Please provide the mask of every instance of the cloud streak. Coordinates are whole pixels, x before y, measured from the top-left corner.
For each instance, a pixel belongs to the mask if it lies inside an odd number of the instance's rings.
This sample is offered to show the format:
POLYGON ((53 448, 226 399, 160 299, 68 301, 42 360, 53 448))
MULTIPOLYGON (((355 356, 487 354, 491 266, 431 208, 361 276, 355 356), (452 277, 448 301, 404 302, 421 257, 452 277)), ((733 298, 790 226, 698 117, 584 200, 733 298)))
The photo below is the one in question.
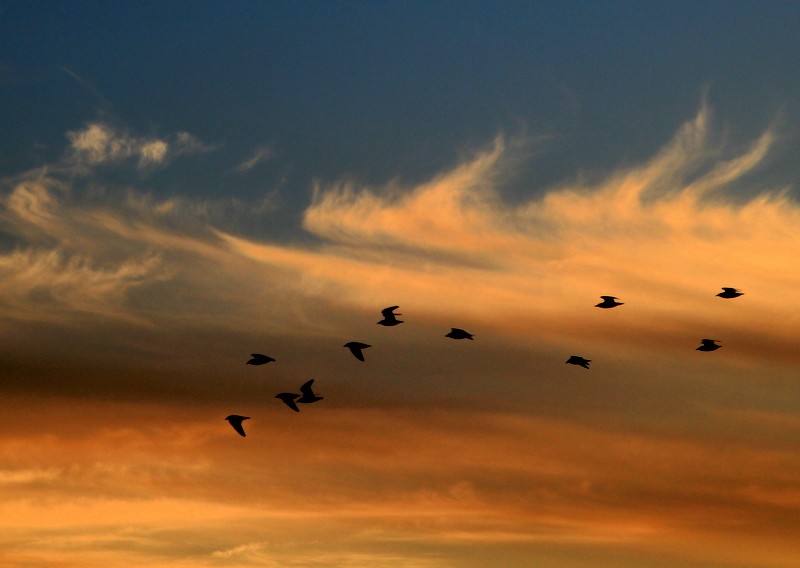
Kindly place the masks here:
MULTIPOLYGON (((225 560, 246 565, 275 561, 340 565, 346 556, 368 558, 387 566, 426 560, 432 567, 448 564, 419 555, 422 546, 462 547, 465 561, 472 546, 515 546, 532 555, 542 543, 623 548, 641 553, 654 548, 670 555, 682 550, 684 566, 721 559, 765 562, 766 566, 790 566, 796 547, 797 520, 793 515, 800 493, 795 476, 798 458, 791 444, 780 450, 733 442, 717 436, 664 438, 620 430, 583 427, 560 420, 503 413, 368 410, 360 413, 332 410, 315 415, 307 426, 298 425, 293 414, 273 413, 269 419, 254 419, 247 445, 214 424, 212 407, 177 410, 166 405, 121 405, 111 409, 95 403, 76 403, 68 409, 44 400, 36 430, 20 427, 6 434, 0 443, 4 466, 0 481, 16 495, 2 504, 6 548, 23 546, 17 535, 23 529, 37 541, 40 558, 88 555, 101 561, 103 551, 124 550, 134 559, 169 562, 159 551, 168 549, 180 559, 202 564, 225 560), (737 539, 747 543, 748 551, 724 549, 737 539), (337 550, 336 540, 320 539, 322 533, 338 536, 346 550, 337 550), (203 533, 216 535, 203 545, 192 545, 203 533), (74 418, 65 429, 61 422, 66 414, 74 418)), ((10 412, 18 425, 24 424, 24 411, 10 412)))
POLYGON ((256 167, 257 165, 270 158, 272 154, 271 150, 266 147, 260 147, 255 150, 252 156, 246 159, 235 167, 234 170, 238 173, 244 173, 249 171, 256 167))
POLYGON ((76 130, 62 162, 3 180, 0 226, 8 245, 0 252, 3 397, 7 403, 0 446, 0 485, 16 496, 2 504, 4 558, 18 565, 214 566, 301 565, 448 566, 486 566, 481 557, 506 565, 556 565, 545 551, 591 549, 602 566, 643 566, 658 555, 682 566, 719 566, 734 562, 773 567, 791 566, 797 556, 797 464, 796 337, 800 280, 795 271, 800 206, 785 192, 754 187, 746 199, 731 197, 731 188, 752 183, 776 139, 769 130, 737 154, 714 136, 709 109, 703 107, 653 159, 591 181, 568 182, 514 206, 502 197, 514 157, 502 138, 458 165, 414 187, 359 187, 351 183, 319 184, 302 221, 313 243, 276 243, 247 238, 217 223, 216 204, 176 196, 160 200, 137 190, 82 185, 104 167, 165 167, 180 151, 179 136, 147 140, 100 126, 76 130), (311 377, 325 400, 296 416, 273 399, 274 392, 295 387, 311 377), (407 324, 388 330, 375 325, 381 308, 400 303, 407 324), (222 420, 233 411, 250 416, 247 439, 239 439, 222 420), (366 365, 355 361, 341 346, 353 338, 372 344, 366 365), (279 360, 256 371, 243 362, 262 347, 279 360), (451 325, 477 334, 470 346, 443 339, 451 325), (592 308, 602 293, 619 296, 626 305, 609 312, 592 308), (723 349, 710 355, 694 351, 700 337, 721 339, 723 349), (746 295, 730 302, 713 296, 723 285, 742 288, 746 295), (594 360, 589 372, 563 364, 575 352, 594 360))

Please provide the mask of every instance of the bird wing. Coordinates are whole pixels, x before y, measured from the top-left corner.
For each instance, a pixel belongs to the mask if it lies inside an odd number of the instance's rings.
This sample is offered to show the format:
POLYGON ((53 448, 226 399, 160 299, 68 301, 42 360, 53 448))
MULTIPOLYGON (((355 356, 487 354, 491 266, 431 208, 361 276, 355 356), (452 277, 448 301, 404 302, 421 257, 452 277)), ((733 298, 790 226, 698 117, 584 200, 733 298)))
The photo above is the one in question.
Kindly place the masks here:
POLYGON ((226 419, 238 434, 246 438, 246 434, 242 424, 243 420, 250 418, 248 417, 234 416, 230 416, 226 419))
POLYGON ((361 346, 354 346, 350 345, 349 348, 351 352, 357 359, 361 361, 365 361, 364 356, 361 350, 361 346))
POLYGON ((611 302, 617 299, 617 297, 609 296, 600 296, 600 298, 606 301, 611 302))
POLYGON ((392 306, 384 309, 381 312, 384 317, 388 319, 394 319, 395 315, 402 315, 400 314, 394 314, 393 311, 398 308, 400 307, 398 306, 392 306))
POLYGON ((280 399, 290 408, 296 412, 299 412, 299 409, 296 404, 294 400, 298 395, 291 393, 281 393, 275 397, 280 399))
POLYGON ((230 422, 232 427, 234 428, 236 432, 240 434, 241 436, 246 437, 246 434, 242 424, 241 420, 237 421, 232 421, 230 422))
POLYGON ((309 398, 314 398, 315 395, 312 389, 312 385, 315 379, 311 379, 305 383, 300 387, 301 392, 302 392, 304 397, 309 398))

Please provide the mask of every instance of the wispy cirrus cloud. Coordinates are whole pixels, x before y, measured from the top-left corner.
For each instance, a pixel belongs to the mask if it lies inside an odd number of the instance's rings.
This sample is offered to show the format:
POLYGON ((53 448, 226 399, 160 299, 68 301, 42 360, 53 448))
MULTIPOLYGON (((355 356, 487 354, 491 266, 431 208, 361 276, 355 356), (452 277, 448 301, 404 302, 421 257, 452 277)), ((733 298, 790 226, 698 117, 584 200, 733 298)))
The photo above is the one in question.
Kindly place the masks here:
POLYGON ((240 163, 233 169, 238 173, 244 173, 250 171, 258 165, 272 156, 272 151, 267 147, 258 147, 251 156, 240 163))
POLYGON ((568 182, 513 206, 502 198, 510 151, 502 138, 454 167, 415 187, 320 184, 303 220, 315 243, 260 242, 221 228, 214 204, 186 197, 158 199, 137 190, 86 192, 72 184, 69 167, 80 167, 83 177, 116 160, 141 160, 131 146, 97 143, 98 162, 74 160, 4 180, 0 228, 13 243, 1 253, 4 392, 42 393, 69 399, 69 404, 51 404, 33 432, 26 411, 8 411, 0 451, 0 482, 13 487, 18 500, 3 502, 0 517, 27 528, 24 539, 5 526, 5 549, 45 563, 75 551, 101 565, 122 548, 130 565, 251 565, 308 560, 301 543, 322 531, 331 536, 313 555, 324 566, 356 557, 372 565, 438 564, 419 549, 458 548, 465 563, 476 549, 510 566, 523 565, 508 548, 548 565, 541 547, 596 547, 607 566, 642 566, 653 550, 685 567, 746 560, 774 567, 792 566, 797 556, 796 420, 796 334, 800 280, 794 270, 800 207, 787 192, 758 187, 734 200, 729 189, 752 182, 776 141, 769 130, 741 151, 728 150, 715 136, 705 107, 650 161, 617 170, 594 182, 568 182), (276 389, 297 388, 300 376, 317 378, 323 405, 295 417, 272 398, 276 389), (251 349, 269 349, 280 361, 258 376, 243 363, 251 349), (379 308, 400 303, 407 324, 387 331, 375 325, 379 308), (252 416, 246 440, 236 438, 222 418, 234 409, 252 416), (218 538, 168 558, 159 555, 171 538, 195 543, 214 531, 218 538), (354 337, 372 343, 365 366, 345 354, 341 344, 354 337), (469 346, 442 338, 452 324, 477 333, 469 346), (601 293, 619 295, 627 304, 610 312, 592 308, 601 293), (723 351, 704 355, 693 350, 700 336, 721 339, 723 351), (563 365, 574 349, 594 361, 590 372, 563 365), (722 285, 742 287, 746 295, 731 302, 713 297, 722 285), (38 529, 36 500, 47 498, 48 526, 38 529), (87 394, 135 402, 106 404, 81 401, 87 394), (88 528, 77 511, 89 512, 98 523, 88 528), (42 552, 30 556, 31 533, 42 552), (278 546, 274 535, 284 535, 291 544, 278 546))
MULTIPOLYGON (((800 209, 786 192, 757 189, 747 200, 728 198, 725 189, 751 175, 766 157, 775 136, 768 130, 743 153, 730 155, 712 134, 709 108, 703 107, 657 155, 643 165, 618 170, 592 185, 565 184, 545 192, 541 197, 513 206, 503 201, 501 182, 508 176, 505 141, 499 137, 489 149, 416 187, 359 188, 349 183, 318 187, 302 223, 320 241, 315 245, 281 245, 250 240, 215 227, 214 204, 183 197, 158 200, 134 192, 89 199, 73 189, 68 178, 44 169, 8 181, 2 214, 3 230, 21 244, 0 260, 12 287, 33 298, 70 298, 69 290, 96 289, 97 311, 104 302, 116 312, 169 316, 147 308, 148 289, 195 288, 193 296, 215 314, 221 304, 229 314, 268 310, 273 322, 296 319, 303 304, 319 309, 312 326, 334 330, 340 309, 371 310, 390 299, 411 309, 418 321, 437 326, 457 312, 464 327, 475 325, 523 340, 534 328, 540 341, 561 345, 583 342, 638 339, 636 349, 683 350, 699 337, 720 335, 727 351, 742 359, 758 357, 792 360, 793 315, 786 316, 783 298, 792 297, 800 281, 788 267, 800 243, 793 228, 800 220, 800 209), (620 295, 627 304, 611 320, 586 309, 602 294, 620 295), (737 286, 747 292, 734 309, 712 295, 722 286, 737 286), (220 305, 219 291, 234 288, 252 291, 240 301, 228 296, 220 305), (268 307, 271 297, 296 296, 297 300, 268 307), (641 326, 656 317, 662 325, 643 334, 641 326)), ((71 152, 81 152, 96 165, 119 159, 156 160, 142 157, 149 143, 94 124, 71 134, 71 152)), ((177 300, 171 309, 179 311, 189 306, 177 300)))
POLYGON ((758 188, 746 199, 727 197, 726 188, 747 178, 763 162, 775 138, 768 130, 742 154, 727 155, 720 141, 712 139, 709 109, 703 106, 695 119, 684 125, 669 144, 646 164, 612 172, 607 178, 590 185, 567 184, 545 192, 542 197, 512 207, 504 202, 497 181, 506 176, 504 140, 498 139, 490 149, 417 187, 358 188, 346 183, 318 189, 304 217, 304 227, 320 239, 320 247, 299 249, 248 241, 230 234, 220 234, 237 253, 271 266, 287 268, 313 276, 314 286, 331 297, 341 298, 365 309, 390 296, 411 307, 423 318, 441 320, 456 312, 464 321, 521 335, 535 334, 559 343, 593 340, 584 320, 601 317, 584 311, 602 294, 614 294, 630 302, 612 323, 606 317, 601 332, 607 338, 610 325, 621 340, 633 338, 668 349, 683 349, 679 335, 741 335, 740 356, 751 356, 760 348, 765 356, 789 357, 794 317, 786 317, 783 298, 796 294, 800 281, 787 267, 800 243, 793 228, 800 220, 800 207, 786 192, 758 188), (733 311, 722 311, 722 301, 713 297, 721 286, 737 286, 749 292, 733 311), (635 310, 639 323, 658 319, 663 324, 645 334, 630 315, 635 310))

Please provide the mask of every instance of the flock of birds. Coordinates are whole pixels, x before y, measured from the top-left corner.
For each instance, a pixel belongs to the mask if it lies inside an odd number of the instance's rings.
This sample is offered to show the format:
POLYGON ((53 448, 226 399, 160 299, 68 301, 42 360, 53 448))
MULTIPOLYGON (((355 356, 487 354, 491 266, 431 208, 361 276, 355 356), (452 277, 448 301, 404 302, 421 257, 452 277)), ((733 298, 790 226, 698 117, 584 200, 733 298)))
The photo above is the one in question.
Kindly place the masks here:
MULTIPOLYGON (((315 379, 310 379, 299 388, 301 394, 285 392, 279 393, 275 397, 283 402, 291 409, 296 412, 300 411, 298 404, 307 404, 319 401, 323 398, 315 394, 312 387, 315 379)), ((401 314, 394 312, 400 306, 390 306, 381 311, 383 318, 377 324, 389 327, 398 325, 405 322, 396 318, 401 314)), ((360 361, 365 362, 363 350, 372 346, 358 341, 351 341, 343 345, 349 349, 353 356, 360 361)), ((243 422, 251 417, 233 414, 225 418, 239 435, 245 437, 246 433, 243 426, 243 422)), ((600 296, 602 301, 594 306, 606 310, 625 304, 613 296, 600 296)), ((717 340, 704 338, 700 340, 701 344, 696 350, 706 352, 714 351, 722 347, 717 340)), ((445 336, 455 340, 465 339, 474 340, 474 335, 460 328, 453 328, 445 336)), ((275 361, 272 357, 262 354, 251 354, 251 359, 247 360, 247 365, 262 365, 275 361)), ((730 287, 723 287, 721 292, 715 295, 721 298, 732 299, 744 294, 737 289, 730 287)), ((574 365, 589 369, 590 360, 577 355, 571 355, 565 363, 574 365)))

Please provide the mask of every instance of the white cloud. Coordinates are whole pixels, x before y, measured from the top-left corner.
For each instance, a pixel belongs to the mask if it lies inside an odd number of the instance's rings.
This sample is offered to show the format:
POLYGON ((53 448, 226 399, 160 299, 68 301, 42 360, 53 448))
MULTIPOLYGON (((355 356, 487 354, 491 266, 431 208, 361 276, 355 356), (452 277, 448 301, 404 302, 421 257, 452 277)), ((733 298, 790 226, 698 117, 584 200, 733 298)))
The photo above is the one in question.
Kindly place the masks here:
POLYGON ((168 139, 152 137, 136 137, 102 122, 88 123, 82 130, 68 131, 67 136, 70 142, 71 156, 79 165, 94 166, 105 164, 118 164, 130 159, 136 160, 139 168, 145 169, 164 165, 177 156, 211 150, 195 137, 187 132, 180 132, 168 139))
POLYGON ((169 145, 162 140, 142 142, 139 150, 140 158, 140 166, 145 166, 149 164, 157 164, 163 162, 167 155, 169 145))
POLYGON ((127 157, 129 152, 127 146, 124 141, 116 140, 111 130, 106 126, 99 124, 91 124, 81 131, 71 131, 67 133, 72 148, 84 158, 91 163, 100 163, 116 157, 121 153, 126 154, 122 157, 127 157))

